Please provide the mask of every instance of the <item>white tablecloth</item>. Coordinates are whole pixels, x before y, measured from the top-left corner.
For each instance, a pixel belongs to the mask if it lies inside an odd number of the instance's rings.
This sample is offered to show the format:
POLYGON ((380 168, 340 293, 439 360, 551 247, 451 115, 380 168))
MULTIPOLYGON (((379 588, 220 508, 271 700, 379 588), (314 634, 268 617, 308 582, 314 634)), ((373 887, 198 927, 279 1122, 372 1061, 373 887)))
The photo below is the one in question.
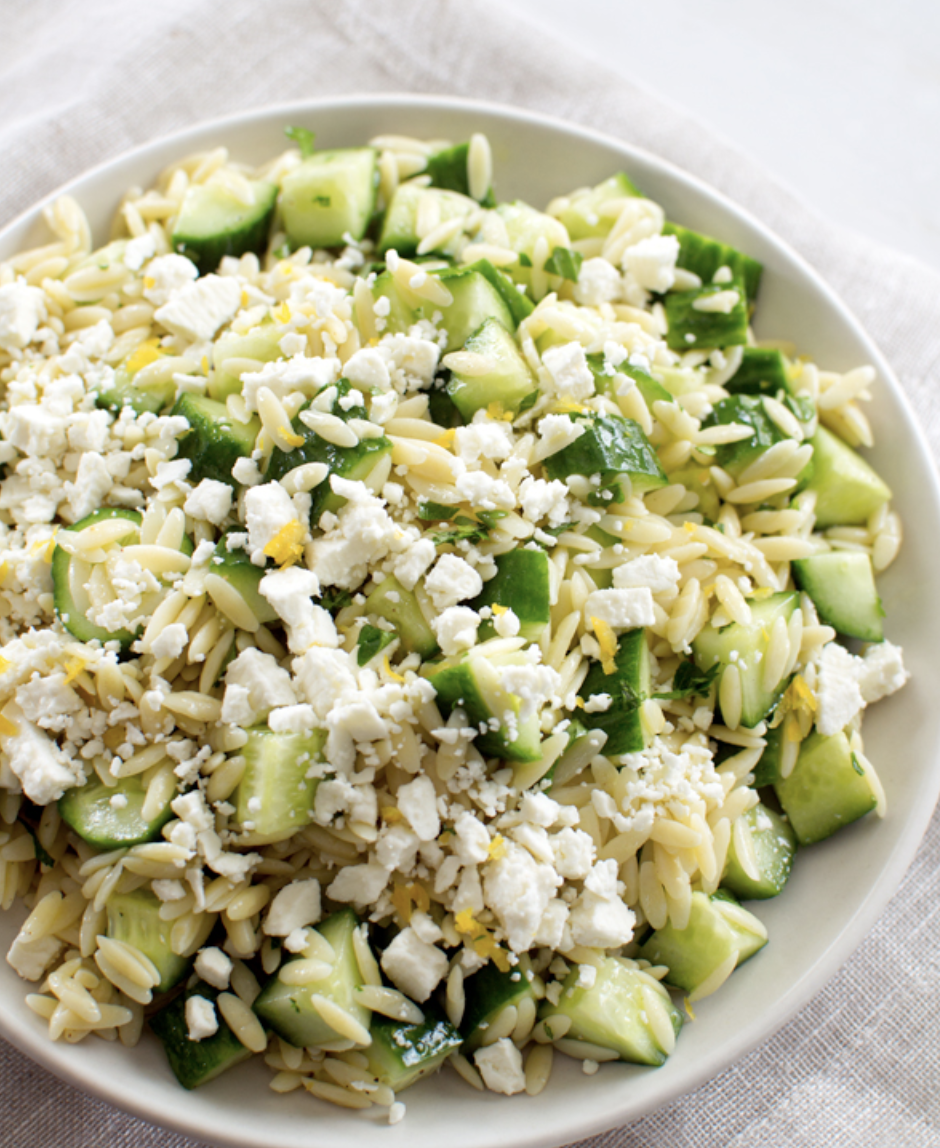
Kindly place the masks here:
MULTIPOLYGON (((845 299, 889 357, 937 451, 940 439, 940 277, 915 261, 886 250, 819 218, 743 156, 680 108, 583 58, 490 0, 281 0, 267 5, 252 0, 36 0, 3 6, 0 82, 0 222, 8 219, 68 178, 128 147, 201 120, 275 102, 356 91, 434 92, 507 102, 583 123, 654 151, 715 185, 763 219, 808 259, 845 299)), ((940 820, 936 816, 906 881, 865 943, 825 991, 771 1041, 697 1092, 640 1121, 588 1142, 598 1148, 926 1148, 940 1145, 940 820)), ((125 1116, 57 1082, 0 1041, 0 1144, 38 1148, 193 1148, 193 1142, 125 1116)))

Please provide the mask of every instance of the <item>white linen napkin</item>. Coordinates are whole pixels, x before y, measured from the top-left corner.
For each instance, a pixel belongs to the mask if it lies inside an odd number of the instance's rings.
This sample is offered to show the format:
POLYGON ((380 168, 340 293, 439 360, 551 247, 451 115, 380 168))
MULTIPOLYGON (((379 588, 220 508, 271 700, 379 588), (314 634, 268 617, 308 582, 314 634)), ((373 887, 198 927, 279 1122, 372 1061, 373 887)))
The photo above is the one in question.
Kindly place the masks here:
MULTIPOLYGON (((0 75, 0 154, 4 158, 0 205, 2 223, 73 175, 136 144, 206 119, 276 102, 351 92, 400 91, 447 94, 506 102, 586 124, 657 153, 716 186, 763 220, 809 260, 847 302, 893 363, 937 454, 940 437, 940 276, 916 262, 823 221, 753 163, 683 110, 578 54, 492 0, 400 0, 382 4, 359 0, 162 0, 159 4, 130 0, 35 0, 5 7, 0 75)), ((935 818, 906 881, 865 943, 827 988, 773 1039, 703 1088, 638 1122, 585 1142, 595 1148, 925 1148, 940 1147, 940 910, 940 818, 935 818)), ((187 1137, 158 1130, 59 1083, 0 1041, 0 1143, 26 1148, 196 1148, 187 1137)))

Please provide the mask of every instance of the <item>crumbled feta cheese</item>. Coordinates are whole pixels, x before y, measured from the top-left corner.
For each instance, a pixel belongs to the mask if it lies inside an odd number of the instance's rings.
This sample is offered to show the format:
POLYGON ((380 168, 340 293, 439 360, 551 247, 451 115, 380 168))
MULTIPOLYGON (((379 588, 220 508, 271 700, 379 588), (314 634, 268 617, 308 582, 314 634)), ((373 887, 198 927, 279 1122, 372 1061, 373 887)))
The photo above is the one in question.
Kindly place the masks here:
POLYGON ((286 706, 271 710, 268 716, 268 724, 272 732, 283 733, 309 733, 317 726, 317 716, 312 706, 308 704, 298 704, 291 706, 286 706))
POLYGON ((483 885, 486 904, 493 910, 506 934, 509 947, 519 953, 527 951, 532 945, 543 914, 556 889, 563 882, 553 866, 537 862, 528 850, 512 841, 504 841, 505 853, 485 866, 483 885))
POLYGON ((340 639, 329 612, 311 600, 320 593, 319 580, 316 574, 301 567, 295 566, 267 573, 259 583, 259 591, 269 602, 287 628, 289 647, 292 653, 302 654, 312 645, 336 647, 340 644, 340 639))
POLYGON ((520 631, 521 625, 519 618, 512 609, 507 608, 494 615, 493 623, 496 633, 501 637, 514 637, 518 635, 520 631))
POLYGON ((572 908, 569 917, 569 924, 574 943, 591 947, 612 948, 629 943, 633 936, 635 916, 621 898, 622 885, 617 878, 617 865, 615 860, 597 861, 584 881, 584 891, 572 908))
POLYGON ((407 542, 407 538, 386 511, 381 500, 372 495, 363 483, 346 480, 334 475, 329 478, 333 492, 348 500, 338 513, 335 526, 311 543, 313 558, 312 565, 323 586, 335 586, 353 590, 366 578, 370 567, 407 542))
POLYGON ((450 606, 431 621, 432 628, 444 655, 451 656, 472 647, 477 642, 477 631, 481 621, 480 617, 474 610, 464 606, 450 606))
POLYGON ((495 479, 482 471, 469 471, 459 475, 456 480, 455 487, 462 500, 466 501, 473 509, 492 510, 499 509, 510 510, 515 507, 516 499, 508 483, 501 479, 495 479))
POLYGON ((887 641, 870 646, 865 653, 858 671, 859 686, 866 705, 870 705, 900 690, 910 677, 902 662, 902 649, 887 641))
POLYGON ((405 589, 411 591, 433 563, 436 556, 436 547, 430 539, 421 538, 410 546, 401 554, 396 557, 393 564, 393 574, 405 589))
POLYGON ((152 260, 147 267, 144 279, 143 293, 146 299, 158 307, 166 304, 171 297, 193 282, 198 276, 198 270, 191 260, 179 254, 167 254, 152 260))
POLYGON ((426 1001, 448 971, 448 958, 442 950, 421 940, 413 928, 409 926, 399 932, 383 953, 380 962, 383 970, 395 986, 413 1000, 419 1002, 426 1001))
POLYGON ((187 646, 189 641, 189 635, 185 625, 178 623, 172 623, 164 628, 151 643, 150 651, 156 659, 168 658, 173 659, 177 658, 187 646))
POLYGON ((81 762, 70 759, 61 748, 42 731, 23 719, 15 722, 18 728, 17 733, 7 738, 4 748, 9 769, 19 780, 26 796, 37 805, 48 805, 59 799, 66 790, 85 781, 81 762))
POLYGON ((388 391, 391 383, 388 364, 384 356, 375 348, 365 348, 354 353, 344 364, 343 376, 356 386, 371 390, 376 389, 381 392, 388 391))
POLYGON ((504 421, 489 421, 479 411, 470 425, 456 428, 454 432, 454 453, 466 464, 474 464, 482 457, 499 462, 509 458, 513 449, 512 427, 504 421))
POLYGON ((23 350, 33 339, 40 325, 46 318, 45 295, 40 288, 28 285, 22 278, 0 287, 0 349, 7 351, 23 350))
POLYGON ((592 837, 586 832, 569 827, 565 827, 550 838, 556 871, 563 877, 570 880, 583 880, 590 871, 595 859, 595 847, 592 837))
POLYGON ((739 292, 735 290, 726 290, 700 296, 692 301, 692 309, 705 313, 714 313, 729 314, 740 303, 741 299, 739 292))
POLYGON ((156 249, 155 237, 149 232, 136 237, 127 242, 124 250, 123 261, 127 268, 134 271, 138 271, 150 259, 154 257, 156 249))
POLYGON ((626 630, 655 624, 655 613, 652 594, 647 587, 630 587, 632 588, 597 590, 589 595, 584 606, 584 615, 586 622, 593 624, 594 619, 606 623, 613 628, 626 630))
POLYGON ((239 309, 241 298, 241 288, 236 279, 209 274, 174 292, 168 301, 155 312, 154 319, 172 333, 182 338, 200 342, 212 339, 220 327, 231 320, 239 309))
POLYGON ((568 414, 550 414, 541 419, 538 425, 538 431, 542 441, 541 452, 543 457, 547 457, 565 448, 578 439, 586 430, 584 423, 574 421, 568 414))
POLYGON ((219 526, 223 523, 231 510, 233 495, 233 488, 227 483, 211 479, 203 479, 187 496, 184 506, 184 512, 192 518, 219 526))
POLYGON ((99 452, 87 451, 81 455, 74 481, 63 483, 63 491, 66 496, 73 521, 78 521, 102 506, 113 485, 113 478, 106 460, 99 452))
POLYGON ((39 981, 64 949, 64 943, 54 936, 49 935, 32 940, 20 933, 15 939, 6 957, 7 961, 16 972, 23 978, 30 981, 39 981))
POLYGON ((316 395, 319 391, 335 382, 341 368, 339 359, 308 356, 298 353, 289 358, 266 363, 256 372, 245 372, 241 377, 243 397, 248 411, 257 411, 257 398, 260 388, 265 387, 281 400, 294 392, 309 396, 316 395))
POLYGON ((816 725, 819 732, 825 736, 836 734, 852 721, 865 705, 858 679, 857 659, 838 643, 832 642, 824 646, 819 656, 817 672, 816 697, 817 704, 816 725))
POLYGON ((327 894, 333 901, 364 906, 373 904, 380 896, 388 883, 388 872, 380 863, 366 863, 342 868, 327 890, 327 894))
POLYGON ((199 995, 194 995, 187 998, 185 1006, 185 1016, 189 1041, 199 1042, 216 1034, 220 1028, 213 1001, 199 995))
POLYGON ((433 841, 440 831, 440 819, 438 814, 436 794, 433 783, 429 777, 422 775, 399 788, 397 796, 397 806, 421 841, 433 841))
POLYGON ((248 489, 244 496, 246 524, 248 529, 251 558, 254 565, 264 565, 265 549, 284 527, 293 522, 298 522, 298 515, 290 496, 279 482, 269 482, 248 489))
POLYGON ((551 526, 558 526, 572 518, 568 499, 569 491, 565 484, 557 480, 535 479, 529 476, 524 479, 520 488, 520 501, 525 517, 532 522, 538 522, 546 518, 551 526))
POLYGON ((431 598, 435 609, 441 612, 461 602, 479 595, 483 588, 483 580, 479 573, 465 560, 453 554, 446 554, 440 557, 425 581, 425 587, 431 598))
POLYGON ((233 967, 232 959, 218 947, 208 947, 202 949, 197 953, 194 964, 194 969, 196 973, 203 981, 216 988, 223 991, 228 988, 233 967))
POLYGON ((551 667, 533 664, 505 665, 499 669, 500 685, 508 692, 521 700, 517 720, 524 722, 533 716, 557 692, 560 682, 559 674, 551 667))
POLYGON ((312 878, 293 881, 278 891, 269 907, 263 923, 263 930, 266 935, 283 937, 300 928, 317 923, 321 917, 321 894, 319 880, 312 878))
MULTIPOLYGON (((542 362, 553 384, 554 392, 558 397, 576 402, 582 401, 592 396, 594 392, 594 377, 588 365, 583 347, 577 341, 548 348, 542 356, 542 362)), ((543 424, 548 420, 544 420, 540 427, 540 433, 544 436, 543 424)))
POLYGON ((643 239, 627 248, 623 257, 623 265, 640 287, 659 294, 667 291, 674 285, 676 265, 679 253, 679 240, 674 236, 653 235, 643 239))
POLYGON ((251 720, 237 724, 253 725, 275 707, 296 705, 297 701, 288 671, 281 667, 273 656, 252 648, 247 648, 227 667, 225 678, 226 690, 222 708, 222 721, 236 721, 226 711, 229 701, 229 691, 233 690, 232 699, 245 699, 251 711, 251 720))
POLYGON ((478 1049, 474 1054, 474 1061, 488 1090, 507 1095, 513 1095, 525 1091, 526 1082, 521 1052, 509 1037, 504 1037, 485 1047, 478 1049))
POLYGON ((597 307, 605 303, 614 302, 620 297, 622 289, 621 276, 615 267, 605 258, 597 257, 584 260, 579 270, 577 283, 574 290, 575 301, 583 305, 597 307))
POLYGON ((171 902, 181 900, 186 896, 186 892, 182 882, 172 879, 154 879, 151 884, 154 892, 161 902, 171 902))
POLYGON ((646 587, 654 594, 671 591, 677 588, 680 576, 678 564, 675 559, 654 554, 636 557, 613 570, 613 585, 616 589, 639 588, 646 587))

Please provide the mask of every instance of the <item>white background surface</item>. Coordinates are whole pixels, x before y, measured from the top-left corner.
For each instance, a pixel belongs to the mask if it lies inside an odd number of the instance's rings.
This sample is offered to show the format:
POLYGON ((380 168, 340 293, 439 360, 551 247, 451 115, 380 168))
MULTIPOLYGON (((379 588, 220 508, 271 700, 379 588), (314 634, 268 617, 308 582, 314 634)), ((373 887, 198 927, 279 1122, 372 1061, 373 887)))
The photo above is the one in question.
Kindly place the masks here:
POLYGON ((510 0, 514 8, 566 42, 685 108, 757 161, 825 216, 940 268, 940 5, 934 0, 712 0, 510 0))

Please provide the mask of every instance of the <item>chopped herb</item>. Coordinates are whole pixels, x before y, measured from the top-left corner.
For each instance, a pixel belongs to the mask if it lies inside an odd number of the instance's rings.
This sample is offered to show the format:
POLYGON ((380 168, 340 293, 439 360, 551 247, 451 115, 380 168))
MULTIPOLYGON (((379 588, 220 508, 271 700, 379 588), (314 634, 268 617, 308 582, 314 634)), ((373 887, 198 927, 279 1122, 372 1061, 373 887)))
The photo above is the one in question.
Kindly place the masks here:
POLYGON ((487 538, 496 521, 505 516, 506 511, 480 511, 477 516, 477 522, 461 515, 454 520, 454 525, 452 529, 434 535, 433 540, 436 546, 453 545, 461 541, 472 543, 480 542, 487 538))
POLYGON ((309 158, 314 153, 314 146, 315 134, 307 128, 295 126, 289 126, 285 128, 285 136, 296 144, 303 159, 309 158))
POLYGON ((570 248, 556 247, 552 252, 544 266, 546 272, 572 281, 577 282, 579 273, 583 258, 581 253, 570 248))
POLYGON ((517 417, 534 406, 540 396, 540 390, 536 389, 524 397, 520 403, 517 410, 517 417))
POLYGON ((532 263, 531 258, 525 253, 519 253, 518 260, 520 266, 527 268, 532 268, 532 263))
POLYGON ((367 623, 360 632, 357 644, 357 663, 360 667, 364 666, 382 650, 396 639, 395 632, 384 631, 367 623))
POLYGON ((422 501, 418 507, 418 517, 423 520, 442 521, 450 521, 457 513, 457 508, 431 501, 422 501))
POLYGON ((291 244, 285 240, 284 242, 274 249, 272 253, 275 259, 279 260, 288 258, 292 253, 291 244))
POLYGON ((653 695, 659 700, 674 700, 691 696, 704 697, 708 695, 720 668, 720 662, 706 670, 701 672, 693 661, 683 661, 677 669, 673 682, 673 690, 653 695))
POLYGON ((353 596, 350 591, 334 587, 330 587, 325 590, 322 595, 319 604, 325 609, 329 611, 336 611, 350 604, 353 596))

